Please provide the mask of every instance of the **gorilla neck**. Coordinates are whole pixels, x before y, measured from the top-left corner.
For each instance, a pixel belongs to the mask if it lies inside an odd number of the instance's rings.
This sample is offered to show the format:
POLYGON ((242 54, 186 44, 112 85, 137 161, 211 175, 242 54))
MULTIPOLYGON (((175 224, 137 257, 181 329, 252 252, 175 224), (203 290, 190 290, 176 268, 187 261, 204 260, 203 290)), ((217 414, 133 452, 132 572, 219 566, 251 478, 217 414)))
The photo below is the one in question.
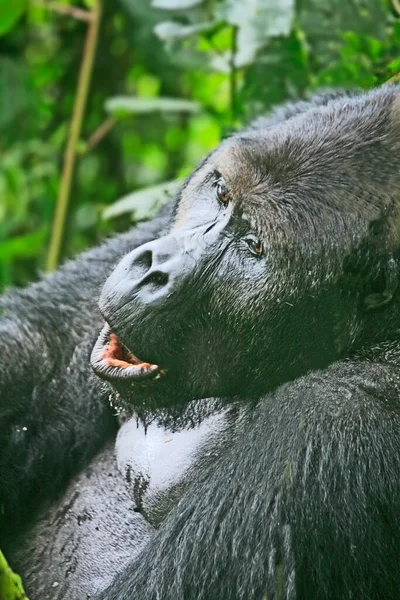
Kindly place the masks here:
POLYGON ((146 430, 150 425, 164 428, 174 432, 198 427, 207 418, 216 414, 221 413, 233 415, 244 410, 249 403, 247 399, 246 406, 238 399, 232 402, 232 398, 227 399, 215 398, 202 398, 163 408, 148 408, 144 404, 138 407, 124 403, 123 408, 119 406, 119 417, 120 425, 134 418, 146 430))

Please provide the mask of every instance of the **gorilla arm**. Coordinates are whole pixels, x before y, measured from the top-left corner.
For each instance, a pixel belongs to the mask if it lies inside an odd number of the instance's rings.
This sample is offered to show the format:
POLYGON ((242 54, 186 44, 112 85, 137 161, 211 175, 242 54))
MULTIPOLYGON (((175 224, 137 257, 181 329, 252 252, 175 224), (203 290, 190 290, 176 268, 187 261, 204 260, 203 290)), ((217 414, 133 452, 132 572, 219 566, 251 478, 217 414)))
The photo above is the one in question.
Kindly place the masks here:
POLYGON ((0 299, 0 333, 2 344, 0 362, 0 528, 7 523, 9 514, 13 524, 27 512, 32 501, 41 496, 49 496, 78 467, 87 461, 105 441, 107 433, 116 427, 107 401, 109 393, 91 373, 89 358, 96 332, 103 324, 97 305, 97 300, 102 284, 117 261, 128 251, 158 236, 168 224, 170 208, 166 207, 156 218, 137 227, 134 231, 114 237, 98 248, 86 252, 76 260, 69 262, 54 274, 24 290, 10 292, 0 299))
POLYGON ((307 600, 341 598, 370 598, 386 600, 397 599, 400 579, 398 541, 400 537, 400 514, 398 508, 400 493, 400 425, 398 351, 385 347, 384 364, 363 359, 338 363, 324 371, 316 372, 280 388, 260 401, 245 423, 235 442, 212 468, 194 484, 141 555, 98 600, 170 600, 179 598, 202 600, 249 600, 299 598, 307 600))

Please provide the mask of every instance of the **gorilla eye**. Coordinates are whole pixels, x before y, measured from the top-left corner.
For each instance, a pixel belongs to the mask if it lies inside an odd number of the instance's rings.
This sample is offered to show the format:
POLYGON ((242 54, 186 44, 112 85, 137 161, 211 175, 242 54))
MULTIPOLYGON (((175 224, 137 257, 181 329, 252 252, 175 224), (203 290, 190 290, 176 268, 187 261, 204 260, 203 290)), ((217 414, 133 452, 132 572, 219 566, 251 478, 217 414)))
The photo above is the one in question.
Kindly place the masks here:
POLYGON ((219 200, 222 204, 226 205, 228 204, 230 199, 229 196, 227 188, 225 184, 222 180, 219 180, 216 185, 216 188, 217 196, 219 200))
POLYGON ((259 238, 253 235, 249 235, 245 240, 245 241, 253 255, 259 257, 263 254, 263 249, 262 244, 259 238))

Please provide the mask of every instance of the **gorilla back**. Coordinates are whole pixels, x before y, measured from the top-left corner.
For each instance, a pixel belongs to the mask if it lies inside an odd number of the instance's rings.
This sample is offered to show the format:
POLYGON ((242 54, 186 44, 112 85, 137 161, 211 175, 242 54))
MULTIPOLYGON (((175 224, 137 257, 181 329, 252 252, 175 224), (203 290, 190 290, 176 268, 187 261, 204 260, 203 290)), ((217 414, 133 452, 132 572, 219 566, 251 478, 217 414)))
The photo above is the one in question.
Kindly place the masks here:
MULTIPOLYGON (((153 236, 134 244, 105 282, 99 304, 104 323, 91 354, 92 368, 105 385, 94 381, 85 399, 92 419, 100 403, 103 422, 106 410, 100 400, 113 388, 113 402, 135 411, 144 422, 156 414, 159 423, 177 428, 193 419, 193 410, 200 410, 200 419, 230 409, 235 427, 226 426, 214 460, 203 461, 203 455, 171 501, 156 532, 145 531, 132 560, 99 596, 100 600, 184 600, 397 599, 400 587, 400 343, 399 261, 400 257, 400 87, 394 86, 359 95, 327 95, 287 108, 224 141, 188 179, 174 205, 168 225, 157 225, 153 236)), ((60 424, 40 424, 41 469, 29 458, 37 442, 34 435, 13 460, 16 424, 29 417, 29 402, 18 403, 19 410, 0 404, 7 460, 2 468, 10 482, 23 469, 34 479, 47 483, 46 460, 54 468, 50 439, 56 437, 66 457, 64 424, 73 413, 78 424, 82 398, 63 417, 62 389, 74 375, 69 361, 62 379, 56 364, 40 378, 41 389, 51 381, 62 381, 59 397, 54 399, 60 424)), ((32 340, 31 320, 8 314, 5 344, 14 358, 22 328, 32 340)), ((70 352, 80 341, 78 328, 69 336, 67 327, 57 322, 63 333, 46 343, 49 350, 65 337, 70 352)), ((76 308, 94 342, 102 318, 82 317, 89 311, 85 301, 76 308)), ((19 381, 30 382, 34 357, 30 352, 18 366, 19 381)), ((98 435, 75 443, 75 450, 89 457, 99 445, 98 435)), ((27 498, 28 484, 20 476, 13 499, 27 498)), ((49 285, 49 279, 36 288, 32 301, 43 316, 34 296, 49 285)), ((0 490, 6 507, 10 505, 6 487, 0 490)), ((35 395, 35 427, 41 402, 35 395)), ((33 385, 20 388, 27 399, 33 385)), ((63 283, 66 269, 54 277, 63 283)), ((17 384, 1 374, 8 386, 17 384)))

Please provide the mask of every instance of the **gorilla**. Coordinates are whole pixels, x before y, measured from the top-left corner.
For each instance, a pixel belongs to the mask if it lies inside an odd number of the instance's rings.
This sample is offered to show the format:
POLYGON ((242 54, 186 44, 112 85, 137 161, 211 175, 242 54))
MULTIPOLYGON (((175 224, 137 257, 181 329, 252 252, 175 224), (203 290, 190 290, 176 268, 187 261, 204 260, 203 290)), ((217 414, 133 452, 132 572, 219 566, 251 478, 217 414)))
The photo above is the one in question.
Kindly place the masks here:
POLYGON ((1 299, 0 412, 0 543, 14 569, 23 576, 30 600, 211 600, 398 600, 400 585, 400 190, 400 86, 393 85, 362 94, 328 93, 282 108, 222 142, 189 177, 177 197, 154 220, 105 242, 23 291, 11 291, 1 299))

